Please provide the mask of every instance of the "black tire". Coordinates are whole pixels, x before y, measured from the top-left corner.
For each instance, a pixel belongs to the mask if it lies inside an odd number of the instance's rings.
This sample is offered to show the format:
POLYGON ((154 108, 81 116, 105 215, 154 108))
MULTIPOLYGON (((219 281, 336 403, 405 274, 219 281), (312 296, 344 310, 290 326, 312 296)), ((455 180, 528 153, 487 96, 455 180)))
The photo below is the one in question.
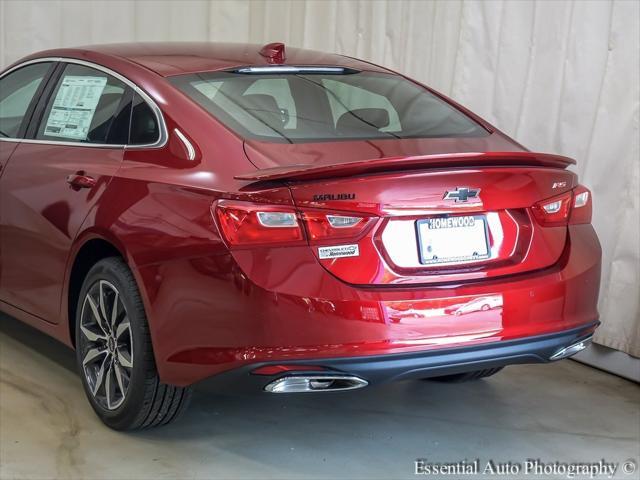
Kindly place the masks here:
POLYGON ((143 304, 136 282, 130 270, 120 257, 110 257, 97 262, 87 274, 82 286, 76 311, 76 355, 78 368, 87 397, 95 412, 106 425, 115 430, 133 430, 165 425, 174 421, 183 413, 190 401, 192 389, 162 384, 157 372, 151 339, 143 304), (102 352, 98 355, 87 355, 89 351, 102 352), (108 314, 106 304, 113 302, 108 314), (82 362, 89 358, 86 368, 82 362), (91 300, 86 297, 90 291, 91 300), (97 385, 95 395, 93 388, 97 385))
POLYGON ((482 378, 488 377, 493 375, 497 373, 503 369, 503 367, 494 368, 474 371, 442 376, 429 378, 425 380, 429 380, 446 383, 459 383, 478 380, 482 378))

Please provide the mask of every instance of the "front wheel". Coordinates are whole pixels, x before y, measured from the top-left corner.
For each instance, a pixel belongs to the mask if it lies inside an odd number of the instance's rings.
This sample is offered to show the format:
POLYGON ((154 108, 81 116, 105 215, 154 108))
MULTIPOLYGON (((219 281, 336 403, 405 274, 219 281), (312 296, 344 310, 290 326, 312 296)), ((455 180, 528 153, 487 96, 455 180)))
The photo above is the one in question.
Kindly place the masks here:
POLYGON ((84 280, 76 311, 76 358, 86 395, 95 412, 106 425, 117 430, 132 430, 168 424, 176 419, 188 406, 192 389, 166 385, 160 382, 156 368, 149 330, 143 305, 136 283, 130 270, 121 258, 111 257, 100 261, 93 266, 84 280))
POLYGON ((496 367, 498 368, 493 368, 462 373, 442 376, 437 377, 427 378, 424 380, 431 380, 446 383, 459 383, 477 380, 494 375, 503 369, 503 367, 496 367))

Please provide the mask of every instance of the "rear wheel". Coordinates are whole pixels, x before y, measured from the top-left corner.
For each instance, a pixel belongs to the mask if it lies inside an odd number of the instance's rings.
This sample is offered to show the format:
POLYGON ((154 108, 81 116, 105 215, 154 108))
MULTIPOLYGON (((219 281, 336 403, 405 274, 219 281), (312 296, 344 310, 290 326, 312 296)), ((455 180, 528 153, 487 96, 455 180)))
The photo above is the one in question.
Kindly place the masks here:
POLYGON ((76 357, 84 388, 90 403, 97 414, 106 425, 117 430, 139 429, 167 424, 176 419, 188 406, 192 389, 166 385, 160 382, 156 368, 150 335, 142 301, 133 275, 123 260, 117 257, 102 260, 94 265, 84 280, 76 311, 76 357))
POLYGON ((494 375, 503 369, 503 367, 494 368, 474 371, 436 377, 428 378, 425 380, 430 380, 447 383, 459 383, 476 380, 494 375))

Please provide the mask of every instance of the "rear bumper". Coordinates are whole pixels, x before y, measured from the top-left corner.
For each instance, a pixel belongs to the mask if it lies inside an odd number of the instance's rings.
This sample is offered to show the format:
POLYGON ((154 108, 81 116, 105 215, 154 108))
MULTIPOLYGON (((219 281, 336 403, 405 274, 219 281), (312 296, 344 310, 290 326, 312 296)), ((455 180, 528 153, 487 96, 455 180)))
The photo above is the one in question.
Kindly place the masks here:
POLYGON ((427 378, 518 364, 536 364, 553 362, 552 357, 561 350, 582 341, 590 340, 594 330, 600 323, 596 321, 580 327, 557 333, 497 342, 476 346, 434 350, 407 354, 397 354, 295 361, 277 362, 283 367, 296 365, 323 367, 324 371, 312 370, 298 370, 272 375, 257 375, 250 373, 261 367, 273 364, 256 363, 218 375, 207 381, 208 384, 228 388, 246 390, 262 390, 269 384, 285 377, 303 377, 307 375, 320 375, 327 378, 334 376, 354 376, 364 380, 370 385, 385 383, 397 380, 427 378))
MULTIPOLYGON (((264 258, 253 263, 266 272, 262 280, 228 255, 181 258, 141 268, 139 273, 153 340, 157 366, 162 380, 172 385, 188 385, 211 377, 250 371, 250 366, 296 362, 307 365, 313 364, 370 377, 375 384, 378 375, 383 379, 404 378, 414 373, 418 376, 442 375, 458 371, 517 363, 548 361, 554 347, 564 346, 598 319, 597 304, 600 276, 600 246, 591 225, 571 226, 566 250, 559 262, 545 270, 521 275, 468 283, 390 288, 359 288, 337 280, 320 265, 307 247, 297 252, 291 247, 285 252, 264 251, 264 258), (294 268, 289 261, 275 258, 276 254, 301 255, 294 268)), ((256 255, 261 252, 241 251, 244 256, 256 255)))

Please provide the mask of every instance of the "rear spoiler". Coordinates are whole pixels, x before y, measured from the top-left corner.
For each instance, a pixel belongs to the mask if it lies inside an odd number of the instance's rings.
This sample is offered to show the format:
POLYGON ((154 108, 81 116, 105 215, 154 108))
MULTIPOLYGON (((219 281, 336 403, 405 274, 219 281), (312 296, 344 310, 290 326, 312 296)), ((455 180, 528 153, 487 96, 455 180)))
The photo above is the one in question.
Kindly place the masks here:
POLYGON ((528 152, 468 152, 458 153, 403 157, 391 157, 342 163, 320 165, 308 164, 300 164, 256 170, 248 173, 234 176, 236 180, 259 181, 286 180, 306 180, 357 175, 367 173, 424 168, 463 167, 504 166, 535 166, 564 168, 576 163, 572 158, 551 154, 528 152))

